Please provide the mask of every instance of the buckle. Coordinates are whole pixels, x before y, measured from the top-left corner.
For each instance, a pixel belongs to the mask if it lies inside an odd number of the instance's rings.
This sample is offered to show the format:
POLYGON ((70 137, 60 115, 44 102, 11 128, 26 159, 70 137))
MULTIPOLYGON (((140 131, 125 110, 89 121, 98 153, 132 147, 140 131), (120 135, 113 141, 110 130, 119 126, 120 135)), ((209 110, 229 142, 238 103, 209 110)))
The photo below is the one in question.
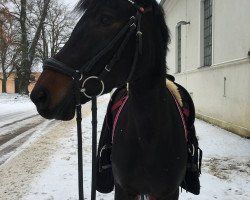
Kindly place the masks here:
POLYGON ((106 64, 105 69, 108 73, 109 72, 111 71, 111 68, 108 68, 111 66, 107 65, 106 64))
POLYGON ((135 23, 134 23, 130 25, 130 29, 133 30, 135 30, 137 26, 136 25, 135 23))
POLYGON ((137 31, 136 35, 137 35, 141 36, 142 34, 142 32, 141 31, 137 31))
POLYGON ((73 80, 78 79, 76 80, 81 81, 83 78, 83 74, 79 72, 81 71, 77 70, 76 70, 73 75, 72 78, 73 80))

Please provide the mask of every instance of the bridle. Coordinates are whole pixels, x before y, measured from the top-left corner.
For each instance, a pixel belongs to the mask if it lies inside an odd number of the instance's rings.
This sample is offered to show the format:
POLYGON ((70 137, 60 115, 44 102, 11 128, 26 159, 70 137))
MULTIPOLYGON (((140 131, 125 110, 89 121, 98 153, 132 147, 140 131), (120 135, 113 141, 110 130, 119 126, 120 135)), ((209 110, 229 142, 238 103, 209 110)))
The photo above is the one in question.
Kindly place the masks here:
POLYGON ((120 58, 128 42, 132 35, 136 32, 136 39, 135 50, 132 64, 129 75, 126 80, 127 83, 131 82, 138 59, 138 58, 142 53, 142 41, 141 22, 141 18, 143 14, 151 10, 151 8, 145 9, 137 4, 132 0, 126 0, 135 7, 137 11, 135 16, 131 16, 127 23, 118 33, 105 48, 104 48, 98 53, 88 62, 83 66, 80 69, 76 70, 63 63, 59 61, 54 58, 50 58, 44 61, 43 68, 45 70, 47 69, 56 71, 66 75, 72 77, 73 81, 74 93, 75 97, 76 109, 77 133, 78 141, 78 176, 79 196, 79 200, 84 200, 83 185, 83 175, 82 152, 82 129, 81 124, 82 120, 81 107, 81 92, 88 98, 92 100, 92 179, 91 196, 91 200, 96 200, 96 173, 97 165, 96 161, 97 145, 97 97, 103 94, 105 88, 104 79, 109 73, 113 68, 116 63, 120 58), (109 62, 98 76, 89 76, 83 80, 84 74, 88 74, 92 70, 94 65, 114 47, 123 36, 123 39, 118 49, 114 54, 109 62), (100 91, 96 94, 87 94, 86 87, 87 83, 93 79, 97 80, 100 86, 100 91))
MULTIPOLYGON (((44 61, 43 68, 44 70, 48 69, 50 70, 54 70, 69 76, 74 80, 77 80, 82 83, 80 89, 81 92, 87 97, 91 99, 92 95, 88 95, 84 87, 90 79, 97 79, 100 83, 102 87, 100 92, 95 96, 99 96, 103 94, 105 85, 103 81, 104 79, 112 69, 118 60, 120 59, 121 55, 125 48, 129 40, 135 31, 136 29, 136 40, 134 56, 133 61, 130 72, 126 80, 127 84, 131 81, 138 58, 139 54, 142 54, 142 41, 141 22, 141 18, 142 14, 147 12, 151 9, 144 9, 143 7, 139 7, 137 4, 133 3, 133 5, 137 8, 137 12, 135 16, 131 16, 127 23, 118 33, 111 41, 107 46, 98 53, 89 61, 79 69, 75 70, 75 69, 59 61, 54 58, 50 58, 44 61), (88 74, 96 63, 112 49, 118 42, 123 36, 123 40, 120 45, 118 49, 114 54, 109 62, 105 66, 101 73, 97 76, 93 76, 87 77, 83 82, 83 74, 88 74)), ((134 1, 126 0, 131 3, 134 1)))

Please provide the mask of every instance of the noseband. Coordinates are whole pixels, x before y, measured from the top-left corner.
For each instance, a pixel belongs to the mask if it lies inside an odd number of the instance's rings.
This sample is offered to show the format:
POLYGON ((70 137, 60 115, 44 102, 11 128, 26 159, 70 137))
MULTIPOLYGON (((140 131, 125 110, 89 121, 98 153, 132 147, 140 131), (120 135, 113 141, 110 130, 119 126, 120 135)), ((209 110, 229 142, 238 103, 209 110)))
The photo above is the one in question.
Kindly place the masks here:
POLYGON ((135 16, 131 16, 127 23, 118 33, 105 48, 93 57, 90 61, 80 68, 81 69, 76 70, 63 63, 59 61, 54 58, 50 58, 44 61, 43 67, 44 71, 45 69, 57 71, 68 76, 72 77, 74 85, 75 98, 76 104, 76 115, 77 126, 78 148, 78 178, 79 196, 79 200, 84 200, 83 185, 82 144, 81 109, 81 105, 80 94, 81 92, 88 98, 92 100, 92 179, 91 196, 91 200, 96 200, 96 173, 97 165, 96 160, 97 138, 97 97, 103 94, 105 87, 103 79, 107 76, 114 66, 116 62, 120 59, 121 55, 125 48, 128 42, 132 35, 136 32, 136 40, 135 49, 132 66, 131 67, 130 72, 126 80, 127 83, 131 82, 138 59, 139 54, 142 54, 142 43, 141 20, 142 14, 143 14, 151 10, 151 8, 147 9, 137 5, 134 1, 130 0, 126 0, 135 7, 137 11, 135 16), (124 37, 118 49, 109 62, 102 71, 99 76, 91 76, 84 79, 84 75, 89 73, 93 68, 94 65, 113 48, 122 37, 124 37), (86 87, 87 82, 92 79, 97 80, 101 86, 101 90, 97 94, 93 95, 87 94, 86 87))

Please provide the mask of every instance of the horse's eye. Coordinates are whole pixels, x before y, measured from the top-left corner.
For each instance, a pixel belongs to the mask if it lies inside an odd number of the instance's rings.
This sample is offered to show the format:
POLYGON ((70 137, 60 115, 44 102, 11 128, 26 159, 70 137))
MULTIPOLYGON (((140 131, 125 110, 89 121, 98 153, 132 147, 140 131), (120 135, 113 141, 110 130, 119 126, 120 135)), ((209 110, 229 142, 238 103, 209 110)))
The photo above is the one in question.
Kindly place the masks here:
POLYGON ((110 16, 104 15, 100 17, 102 18, 100 20, 101 24, 106 26, 111 24, 112 22, 112 18, 110 16))

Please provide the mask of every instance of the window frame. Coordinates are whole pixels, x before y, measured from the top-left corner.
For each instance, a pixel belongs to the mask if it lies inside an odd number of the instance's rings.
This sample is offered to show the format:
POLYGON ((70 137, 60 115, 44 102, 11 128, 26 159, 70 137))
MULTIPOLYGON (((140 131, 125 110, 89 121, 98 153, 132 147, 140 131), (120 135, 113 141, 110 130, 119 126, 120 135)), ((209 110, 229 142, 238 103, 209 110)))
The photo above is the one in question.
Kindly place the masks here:
POLYGON ((204 33, 203 38, 204 45, 203 50, 203 63, 204 67, 213 65, 212 64, 212 27, 213 23, 212 19, 213 15, 213 1, 211 0, 204 0, 204 6, 203 10, 204 18, 203 22, 204 24, 203 29, 204 33))
POLYGON ((181 66, 182 59, 181 55, 182 51, 181 50, 182 46, 181 42, 182 44, 182 36, 181 38, 182 33, 181 29, 181 25, 177 26, 177 49, 176 53, 177 51, 177 58, 176 56, 177 62, 176 69, 176 73, 181 73, 181 68, 182 64, 181 66))

